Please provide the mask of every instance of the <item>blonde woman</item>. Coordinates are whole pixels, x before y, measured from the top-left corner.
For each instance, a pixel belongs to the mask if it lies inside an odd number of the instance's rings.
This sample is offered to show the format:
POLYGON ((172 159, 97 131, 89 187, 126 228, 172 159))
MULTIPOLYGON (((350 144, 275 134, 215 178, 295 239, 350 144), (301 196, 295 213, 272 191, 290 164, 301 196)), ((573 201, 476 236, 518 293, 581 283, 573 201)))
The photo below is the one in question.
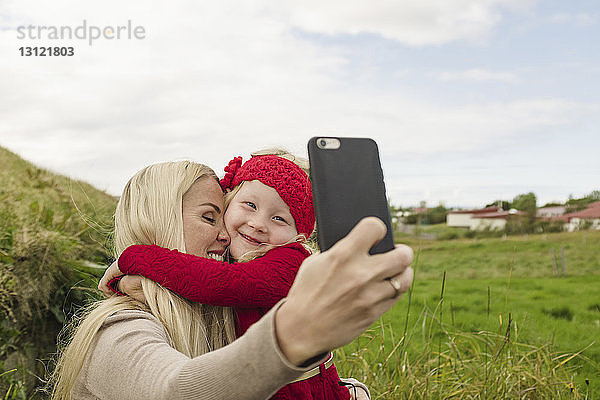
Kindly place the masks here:
MULTIPOLYGON (((156 246, 138 245, 127 248, 119 258, 120 270, 111 266, 101 281, 100 290, 106 290, 101 283, 112 277, 111 267, 117 276, 122 273, 143 276, 156 282, 191 301, 233 308, 237 318, 236 332, 239 337, 273 306, 286 296, 303 261, 311 254, 307 249, 306 240, 314 231, 315 217, 311 184, 307 168, 309 162, 280 148, 253 153, 251 158, 243 162, 242 157, 234 157, 225 168, 226 175, 220 181, 221 187, 226 190, 224 219, 225 227, 230 237, 228 251, 230 262, 213 260, 156 246), (186 280, 178 279, 185 274, 186 280)), ((345 400, 355 399, 355 391, 339 384, 347 382, 340 379, 332 354, 328 361, 277 392, 270 400, 314 399, 345 400)), ((368 387, 354 379, 349 385, 357 386, 365 395, 359 399, 370 399, 368 387)))
MULTIPOLYGON (((381 221, 370 219, 363 222, 345 239, 329 251, 306 260, 287 299, 278 304, 241 338, 226 346, 234 337, 232 313, 227 309, 191 304, 151 282, 144 279, 143 293, 148 305, 126 297, 112 297, 95 305, 75 330, 69 345, 63 350, 53 377, 53 399, 258 399, 267 398, 279 388, 322 362, 328 351, 352 340, 376 318, 395 303, 400 294, 408 288, 412 279, 412 270, 408 267, 412 257, 411 249, 403 247, 379 257, 368 256, 368 249, 384 235, 381 221), (327 314, 334 312, 330 321, 313 321, 315 309, 327 314), (330 282, 322 282, 324 270, 332 273, 330 282), (394 276, 394 283, 385 280, 394 276), (312 303, 308 310, 305 302, 312 303)), ((223 197, 214 172, 205 166, 189 162, 155 164, 137 173, 127 185, 117 207, 115 218, 115 238, 116 256, 131 244, 155 244, 205 257, 222 253, 229 240, 223 228, 223 197)))

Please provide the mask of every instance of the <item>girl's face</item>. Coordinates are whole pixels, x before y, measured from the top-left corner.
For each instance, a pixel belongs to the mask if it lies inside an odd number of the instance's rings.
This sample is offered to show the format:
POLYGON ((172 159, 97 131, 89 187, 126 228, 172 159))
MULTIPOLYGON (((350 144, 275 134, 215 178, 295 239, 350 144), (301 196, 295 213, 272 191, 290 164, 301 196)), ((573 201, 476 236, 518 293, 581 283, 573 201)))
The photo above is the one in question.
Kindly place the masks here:
POLYGON ((237 259, 246 253, 257 249, 260 244, 265 243, 273 245, 278 245, 286 243, 298 234, 294 220, 287 205, 278 194, 276 190, 258 181, 258 180, 244 182, 241 188, 231 201, 225 214, 225 225, 231 238, 230 251, 233 258, 237 259))
POLYGON ((182 199, 183 229, 186 252, 202 257, 208 257, 212 255, 222 255, 229 242, 229 237, 224 227, 223 218, 224 203, 222 191, 217 181, 209 176, 197 180, 184 195, 182 199))

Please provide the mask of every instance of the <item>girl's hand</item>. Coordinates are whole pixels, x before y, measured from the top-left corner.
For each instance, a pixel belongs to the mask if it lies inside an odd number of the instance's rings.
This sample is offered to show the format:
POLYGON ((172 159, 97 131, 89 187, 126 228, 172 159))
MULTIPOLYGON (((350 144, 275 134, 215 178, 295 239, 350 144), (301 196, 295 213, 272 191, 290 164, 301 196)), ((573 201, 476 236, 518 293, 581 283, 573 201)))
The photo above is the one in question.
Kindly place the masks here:
POLYGON ((104 274, 100 280, 98 285, 98 289, 104 293, 108 297, 112 296, 115 293, 109 288, 108 284, 111 280, 124 274, 119 270, 118 265, 116 260, 107 268, 104 274))

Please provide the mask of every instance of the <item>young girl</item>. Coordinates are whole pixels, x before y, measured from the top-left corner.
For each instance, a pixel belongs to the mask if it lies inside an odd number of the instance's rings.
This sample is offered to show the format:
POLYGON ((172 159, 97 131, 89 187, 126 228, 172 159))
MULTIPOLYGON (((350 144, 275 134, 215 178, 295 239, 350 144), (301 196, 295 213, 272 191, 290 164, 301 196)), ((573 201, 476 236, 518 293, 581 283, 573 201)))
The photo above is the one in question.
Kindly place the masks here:
MULTIPOLYGON (((237 261, 252 260, 247 262, 230 264, 212 259, 203 258, 155 246, 132 246, 123 252, 118 261, 119 270, 126 274, 144 276, 172 290, 191 301, 207 304, 234 307, 238 317, 237 334, 241 335, 274 305, 287 295, 302 261, 310 255, 302 244, 313 232, 315 221, 310 181, 305 171, 292 161, 277 155, 258 155, 243 163, 241 157, 234 158, 225 169, 226 175, 221 181, 222 189, 229 192, 226 196, 225 226, 230 236, 229 255, 237 261)), ((331 357, 327 361, 306 374, 299 380, 286 386, 276 393, 273 399, 350 399, 349 389, 342 386, 331 357)))

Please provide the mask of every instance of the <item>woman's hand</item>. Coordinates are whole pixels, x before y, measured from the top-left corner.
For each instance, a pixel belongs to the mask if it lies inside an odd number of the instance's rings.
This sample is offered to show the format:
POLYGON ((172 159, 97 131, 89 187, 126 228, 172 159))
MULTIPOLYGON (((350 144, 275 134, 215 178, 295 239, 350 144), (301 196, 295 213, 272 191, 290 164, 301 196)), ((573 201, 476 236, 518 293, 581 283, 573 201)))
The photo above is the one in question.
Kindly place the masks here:
POLYGON ((119 270, 117 261, 115 261, 107 268, 104 274, 100 280, 98 285, 98 289, 103 292, 106 296, 110 296, 115 293, 109 288, 108 283, 113 279, 124 274, 119 270))
POLYGON ((413 258, 413 251, 408 246, 398 245, 395 249, 383 254, 369 255, 370 248, 385 236, 386 228, 382 221, 373 217, 362 219, 347 236, 327 251, 307 258, 302 265, 287 298, 278 310, 276 316, 276 335, 281 349, 290 362, 299 365, 311 358, 351 342, 365 330, 382 314, 394 305, 405 291, 410 288, 414 273, 409 266, 413 258), (395 288, 387 279, 393 277, 395 288))
POLYGON ((142 277, 137 275, 126 275, 119 281, 118 288, 121 292, 143 303, 146 303, 146 299, 143 291, 142 284, 142 277))

